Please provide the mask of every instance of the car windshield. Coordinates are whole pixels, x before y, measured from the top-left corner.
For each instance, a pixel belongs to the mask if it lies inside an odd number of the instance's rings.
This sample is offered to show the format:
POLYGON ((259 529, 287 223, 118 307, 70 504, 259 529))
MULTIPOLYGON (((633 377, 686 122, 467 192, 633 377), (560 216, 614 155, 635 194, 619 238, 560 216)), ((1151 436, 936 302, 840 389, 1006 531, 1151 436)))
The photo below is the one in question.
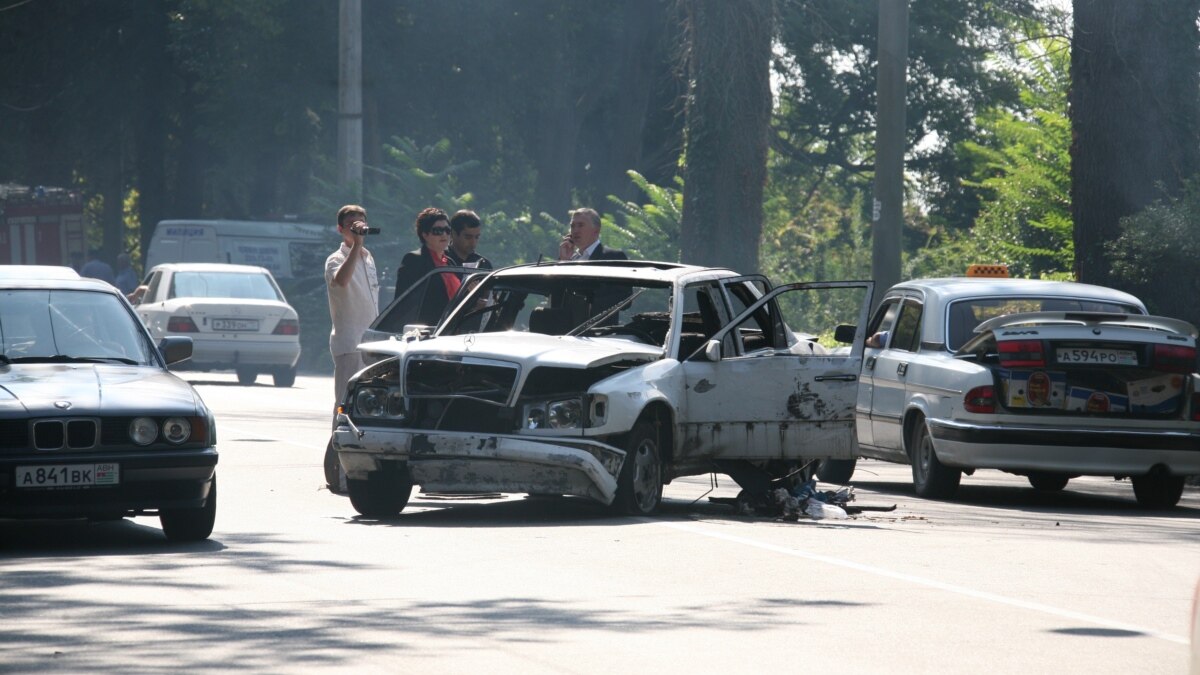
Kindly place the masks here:
POLYGON ((151 347, 135 318, 113 294, 93 291, 32 289, 0 290, 0 355, 4 363, 37 362, 115 362, 142 365, 154 365, 151 347))
POLYGON ((948 306, 947 348, 955 352, 973 337, 975 327, 986 320, 1010 314, 1032 312, 1078 311, 1132 314, 1142 314, 1141 310, 1135 306, 1119 303, 1087 299, 1056 297, 1019 297, 1015 298, 979 298, 956 301, 948 306))
POLYGON ((509 331, 535 332, 552 335, 632 336, 644 342, 663 344, 668 329, 671 304, 671 287, 669 283, 622 279, 599 279, 592 277, 541 276, 524 276, 490 277, 471 292, 446 320, 439 334, 448 335, 509 331))
POLYGON ((168 298, 183 298, 192 297, 270 300, 283 300, 275 285, 267 275, 256 272, 190 272, 176 272, 172 277, 168 298))

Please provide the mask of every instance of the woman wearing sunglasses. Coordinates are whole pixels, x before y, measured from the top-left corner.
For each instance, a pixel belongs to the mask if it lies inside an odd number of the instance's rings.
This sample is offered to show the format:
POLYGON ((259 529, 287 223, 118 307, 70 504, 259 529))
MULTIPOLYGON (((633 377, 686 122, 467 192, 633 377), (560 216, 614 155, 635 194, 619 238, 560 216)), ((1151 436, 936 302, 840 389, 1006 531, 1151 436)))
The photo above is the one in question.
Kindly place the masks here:
MULTIPOLYGON (((435 268, 448 266, 450 262, 445 253, 451 241, 451 230, 447 214, 440 209, 430 207, 423 210, 416 216, 415 229, 421 243, 421 248, 405 254, 396 272, 395 298, 398 298, 435 268)), ((457 274, 446 273, 432 276, 427 280, 418 315, 418 323, 431 326, 437 323, 450 300, 458 292, 461 282, 457 274)))

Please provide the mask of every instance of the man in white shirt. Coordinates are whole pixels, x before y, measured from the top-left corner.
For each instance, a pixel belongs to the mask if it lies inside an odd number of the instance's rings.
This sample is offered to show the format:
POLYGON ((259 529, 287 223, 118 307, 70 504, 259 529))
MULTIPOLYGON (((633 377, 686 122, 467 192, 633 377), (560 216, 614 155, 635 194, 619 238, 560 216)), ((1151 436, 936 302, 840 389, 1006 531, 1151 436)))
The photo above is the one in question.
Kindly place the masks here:
MULTIPOLYGON (((349 378, 366 366, 357 348, 363 334, 378 315, 379 283, 374 258, 364 245, 364 236, 367 231, 365 209, 357 205, 347 205, 338 210, 337 227, 343 239, 342 245, 327 258, 325 265, 325 278, 332 325, 329 345, 334 364, 335 414, 336 421, 336 405, 344 399, 349 378)), ((330 443, 327 448, 325 464, 327 480, 332 490, 339 488, 338 467, 330 443)))

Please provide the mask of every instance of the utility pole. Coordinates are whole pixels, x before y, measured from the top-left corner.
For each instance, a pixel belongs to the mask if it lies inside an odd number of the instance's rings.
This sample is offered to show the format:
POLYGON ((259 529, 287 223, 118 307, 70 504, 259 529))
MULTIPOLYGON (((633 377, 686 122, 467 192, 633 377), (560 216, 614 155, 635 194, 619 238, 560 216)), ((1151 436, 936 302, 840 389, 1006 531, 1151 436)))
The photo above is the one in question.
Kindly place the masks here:
POLYGON ((904 158, 906 143, 906 67, 908 43, 908 0, 879 0, 876 152, 872 217, 872 274, 878 292, 877 305, 884 291, 900 280, 904 194, 903 186, 904 158))
POLYGON ((340 0, 339 23, 339 100, 337 161, 339 186, 357 201, 361 200, 362 188, 363 129, 362 80, 361 0, 340 0))

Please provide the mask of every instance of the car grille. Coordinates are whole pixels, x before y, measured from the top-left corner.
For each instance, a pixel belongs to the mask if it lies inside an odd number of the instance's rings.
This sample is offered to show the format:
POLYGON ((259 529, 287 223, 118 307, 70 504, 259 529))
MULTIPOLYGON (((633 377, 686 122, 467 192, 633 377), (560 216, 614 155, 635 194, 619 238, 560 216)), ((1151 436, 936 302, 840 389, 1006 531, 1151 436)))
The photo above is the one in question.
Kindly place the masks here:
POLYGON ((56 450, 64 448, 76 450, 93 448, 97 442, 97 421, 92 419, 75 419, 69 420, 54 419, 50 420, 34 420, 33 425, 33 447, 38 450, 56 450))
POLYGON ((497 405, 503 405, 510 399, 519 374, 519 368, 516 364, 493 360, 468 357, 438 356, 414 356, 407 359, 405 371, 405 395, 411 398, 433 398, 437 397, 468 398, 484 401, 497 405))

